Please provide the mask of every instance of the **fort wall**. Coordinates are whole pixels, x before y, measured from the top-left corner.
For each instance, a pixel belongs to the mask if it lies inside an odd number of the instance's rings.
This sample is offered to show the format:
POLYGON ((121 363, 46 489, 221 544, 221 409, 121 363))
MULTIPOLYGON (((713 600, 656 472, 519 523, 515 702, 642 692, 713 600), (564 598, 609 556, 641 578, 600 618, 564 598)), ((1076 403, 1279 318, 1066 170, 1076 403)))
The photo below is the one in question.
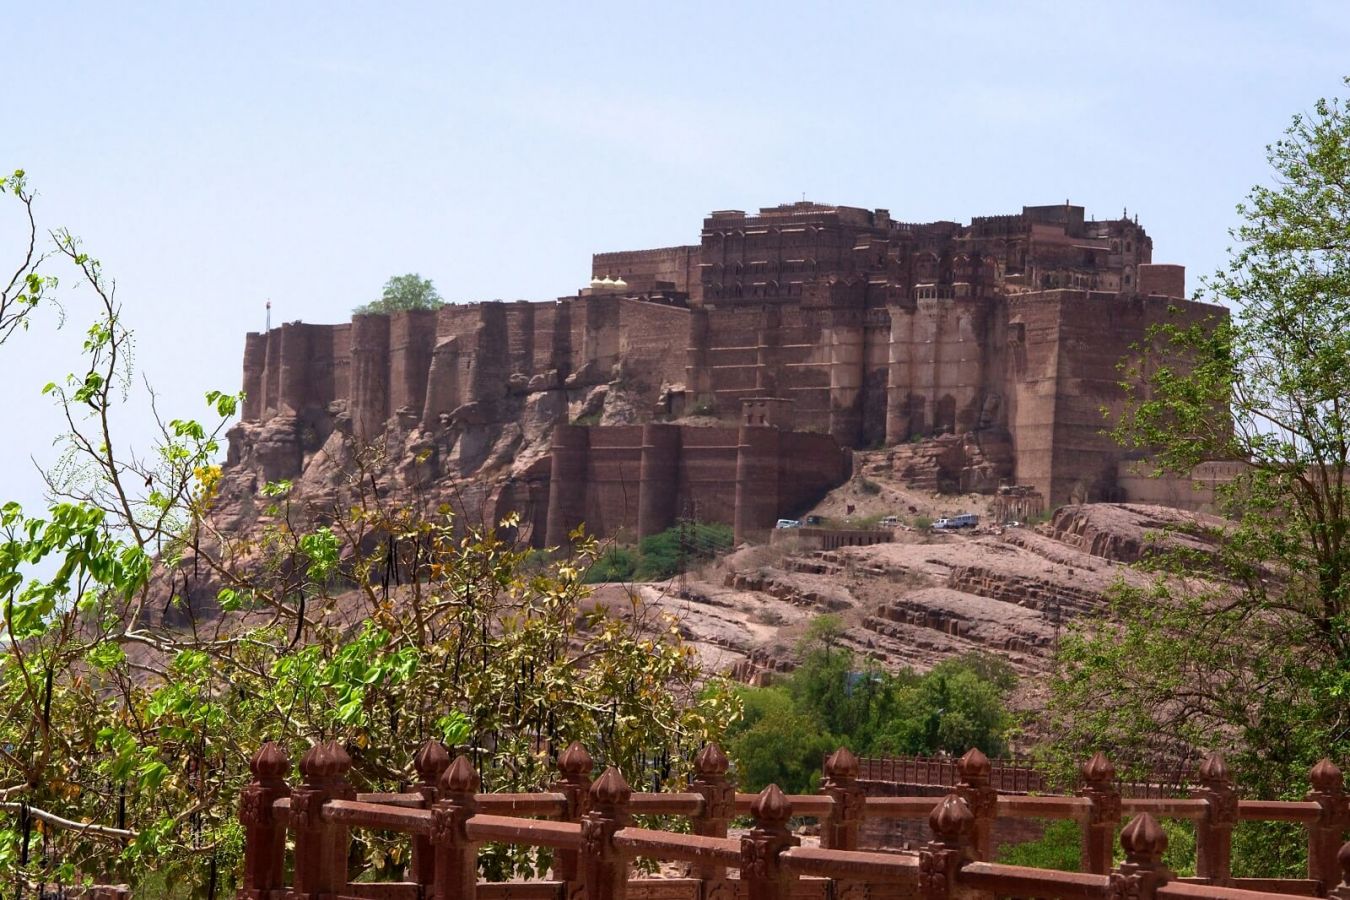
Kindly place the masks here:
POLYGON ((539 546, 563 546, 572 530, 584 523, 588 532, 602 536, 625 535, 636 539, 664 531, 681 519, 735 524, 736 540, 765 539, 778 518, 799 514, 851 474, 851 454, 829 436, 797 432, 772 426, 704 427, 651 423, 644 426, 585 427, 573 425, 554 426, 551 446, 546 533, 533 541, 539 546))
POLYGON ((357 316, 341 326, 291 323, 246 338, 243 365, 245 422, 292 421, 303 453, 315 450, 345 412, 357 440, 373 440, 395 419, 427 430, 497 424, 522 414, 521 395, 563 391, 549 408, 565 408, 597 385, 615 385, 636 402, 637 424, 624 428, 556 432, 558 455, 533 476, 532 487, 506 490, 501 503, 547 508, 538 528, 554 544, 582 520, 601 533, 654 533, 683 515, 732 522, 747 537, 837 476, 837 451, 953 435, 984 453, 983 490, 1008 481, 1033 488, 1053 504, 1145 494, 1150 490, 1120 468, 1122 453, 1103 432, 1102 409, 1118 413, 1124 400, 1118 364, 1158 321, 1195 322, 1224 310, 1184 300, 1184 267, 1152 263, 1152 242, 1135 221, 1089 221, 1078 206, 1025 207, 1020 215, 923 224, 895 223, 886 212, 798 203, 747 214, 725 210, 705 218, 699 245, 595 255, 592 272, 609 279, 555 301, 446 305, 438 310, 357 316), (741 420, 742 407, 756 398, 790 399, 798 432, 778 423, 766 430, 741 420), (713 414, 722 425, 701 430, 645 420, 680 413, 713 414))

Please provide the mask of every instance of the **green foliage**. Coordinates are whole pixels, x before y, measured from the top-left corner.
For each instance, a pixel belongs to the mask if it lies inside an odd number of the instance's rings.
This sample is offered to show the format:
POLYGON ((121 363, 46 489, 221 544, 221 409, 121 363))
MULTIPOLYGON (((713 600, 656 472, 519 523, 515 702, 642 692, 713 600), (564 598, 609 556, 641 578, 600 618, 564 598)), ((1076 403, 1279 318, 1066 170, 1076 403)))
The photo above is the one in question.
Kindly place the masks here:
MULTIPOLYGON (((412 752, 432 736, 471 756, 489 790, 538 790, 552 778, 557 749, 574 739, 638 784, 680 778, 692 752, 738 717, 739 701, 717 681, 705 678, 672 620, 635 604, 614 614, 588 603, 580 561, 598 555, 595 542, 575 534, 576 557, 551 560, 438 510, 395 508, 383 498, 373 454, 354 448, 350 484, 326 507, 306 508, 286 481, 261 488, 262 525, 242 537, 217 530, 212 515, 221 495, 253 491, 216 464, 222 430, 237 412, 240 396, 211 391, 205 420, 165 417, 156 445, 133 454, 114 428, 132 389, 132 335, 99 264, 68 234, 57 230, 52 254, 76 271, 96 306, 79 370, 46 386, 68 424, 61 461, 47 476, 56 501, 38 515, 0 503, 0 783, 5 803, 74 823, 64 827, 13 814, 0 823, 0 880, 36 896, 36 886, 79 873, 105 881, 132 881, 138 895, 223 896, 234 888, 244 843, 236 812, 250 757, 265 739, 279 740, 294 761, 316 740, 339 739, 352 757, 351 781, 358 790, 396 790, 410 782, 412 752)), ((407 866, 405 846, 380 833, 361 832, 355 876, 398 877, 407 866)), ((495 848, 486 854, 489 875, 534 874, 548 861, 536 853, 495 848)))
MULTIPOLYGON (((1350 110, 1342 100, 1321 100, 1310 114, 1295 116, 1283 139, 1267 148, 1273 184, 1254 187, 1242 206, 1228 267, 1207 281, 1202 296, 1233 307, 1234 317, 1199 321, 1177 317, 1159 327, 1121 374, 1129 400, 1115 430, 1122 443, 1152 453, 1160 471, 1187 477, 1195 464, 1210 459, 1245 460, 1246 468, 1221 494, 1225 525, 1201 522, 1184 530, 1211 550, 1160 549, 1144 563, 1152 582, 1119 586, 1104 621, 1077 626, 1062 640, 1048 723, 1057 737, 1051 754, 1064 769, 1090 749, 1105 749, 1127 774, 1194 749, 1225 751, 1240 786, 1247 795, 1293 799, 1306 791, 1308 769, 1319 757, 1344 758, 1350 746, 1350 533, 1350 422, 1344 405, 1350 393, 1350 206, 1345 187, 1350 167, 1350 110)), ((1265 874, 1292 871, 1303 851, 1293 831, 1271 826, 1262 838, 1235 842, 1235 868, 1265 874)))
POLYGON ((1045 826, 1043 836, 1038 840, 1017 844, 1004 844, 998 848, 997 861, 1004 864, 1073 872, 1080 871, 1082 846, 1082 832, 1079 823, 1069 820, 1040 820, 1045 826))
POLYGON ((730 526, 718 523, 683 522, 658 534, 643 538, 639 543, 640 563, 635 576, 640 580, 660 580, 669 578, 690 567, 730 549, 733 541, 733 532, 730 526))
POLYGON ((380 299, 360 306, 353 310, 354 314, 385 314, 415 310, 436 310, 445 303, 430 279, 426 279, 415 273, 410 273, 391 277, 384 285, 380 299))
POLYGON ((668 579, 730 549, 733 541, 733 530, 728 526, 716 523, 683 522, 658 534, 643 538, 636 549, 617 547, 608 548, 596 558, 587 571, 584 580, 589 583, 617 581, 656 581, 668 579))
POLYGON ((623 582, 632 581, 639 565, 640 556, 632 549, 620 547, 609 547, 597 558, 586 571, 585 579, 587 583, 623 582))
POLYGON ((1003 704, 1014 679, 1006 665, 993 658, 977 654, 946 662, 922 676, 907 670, 889 674, 839 646, 843 623, 831 614, 812 621, 800 647, 803 662, 791 675, 771 687, 739 689, 744 716, 729 729, 729 752, 745 790, 758 790, 771 781, 791 790, 811 790, 818 783, 823 754, 843 744, 861 755, 883 753, 928 754, 940 752, 959 754, 975 746, 994 756, 1004 752, 1011 719, 1003 704))

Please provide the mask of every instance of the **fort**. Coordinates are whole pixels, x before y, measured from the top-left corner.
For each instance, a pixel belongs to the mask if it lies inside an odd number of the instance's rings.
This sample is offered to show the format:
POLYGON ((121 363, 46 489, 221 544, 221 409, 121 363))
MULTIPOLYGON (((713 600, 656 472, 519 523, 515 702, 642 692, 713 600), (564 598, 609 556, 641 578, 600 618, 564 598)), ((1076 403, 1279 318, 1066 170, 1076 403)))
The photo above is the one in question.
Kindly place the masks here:
POLYGON ((938 447, 924 459, 938 487, 991 493, 1015 485, 1050 504, 1131 499, 1130 490, 1157 491, 1103 431, 1104 417, 1124 404, 1118 366, 1159 322, 1191 323, 1226 314, 1223 308, 1185 300, 1185 268, 1152 262, 1152 241, 1135 219, 1090 220, 1079 205, 1032 206, 1015 214, 917 224, 894 221, 887 211, 799 202, 758 211, 716 211, 705 218, 697 245, 595 254, 589 286, 552 302, 481 302, 387 315, 359 315, 337 326, 291 323, 246 337, 244 426, 235 436, 232 463, 252 454, 267 478, 293 478, 338 429, 369 442, 392 426, 450 439, 429 441, 436 475, 479 473, 497 429, 530 414, 544 419, 547 456, 520 453, 493 493, 493 513, 520 512, 535 544, 555 543, 582 521, 599 534, 651 533, 686 515, 737 524, 738 537, 754 536, 850 476, 849 450, 893 446, 897 466, 915 464, 911 447, 938 447), (627 423, 614 424, 583 402, 600 385, 633 401, 627 423))

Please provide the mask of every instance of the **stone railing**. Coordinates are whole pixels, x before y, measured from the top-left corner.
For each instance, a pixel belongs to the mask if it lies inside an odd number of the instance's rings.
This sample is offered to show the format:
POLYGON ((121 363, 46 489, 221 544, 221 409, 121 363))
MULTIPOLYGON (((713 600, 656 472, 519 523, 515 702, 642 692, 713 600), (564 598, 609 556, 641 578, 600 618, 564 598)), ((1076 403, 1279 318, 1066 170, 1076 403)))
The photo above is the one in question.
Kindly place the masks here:
POLYGON ((728 776, 728 758, 713 744, 700 751, 687 790, 679 793, 634 793, 614 766, 592 781, 593 760, 575 743, 558 757, 559 774, 550 791, 530 794, 484 794, 467 756, 453 760, 439 743, 426 743, 414 759, 419 781, 411 793, 358 795, 347 780, 352 761, 338 743, 312 746, 300 763, 301 783, 288 784, 289 760, 277 744, 265 744, 252 759, 254 781, 243 790, 239 812, 246 836, 244 883, 237 896, 251 900, 344 900, 348 898, 590 900, 803 900, 865 900, 871 896, 958 900, 1012 896, 1082 900, 1242 900, 1315 895, 1350 900, 1350 844, 1342 845, 1350 814, 1340 770, 1326 759, 1311 770, 1312 790, 1302 802, 1238 800, 1223 759, 1211 754, 1200 767, 1195 795, 1185 800, 1123 799, 1115 787, 1113 766, 1097 753, 1083 767, 1083 787, 1076 796, 1001 796, 990 780, 990 761, 976 749, 956 763, 960 780, 945 797, 867 798, 859 781, 859 760, 843 748, 827 759, 820 794, 786 795, 774 784, 757 794, 737 793, 728 776), (991 826, 1001 817, 1075 820, 1084 832, 1081 872, 1063 872, 992 863, 991 826), (1240 821, 1300 822, 1308 831, 1308 878, 1233 878, 1229 865, 1233 827, 1240 821), (351 882, 348 865, 352 827, 407 834, 412 845, 411 878, 401 883, 351 882), (553 849, 553 880, 533 883, 480 883, 477 852, 485 841, 553 849), (860 826, 866 818, 927 818, 932 837, 915 851, 887 853, 858 850, 860 826), (1177 879, 1161 862, 1168 840, 1157 818, 1192 821, 1197 835, 1197 877, 1177 879), (688 878, 633 878, 629 865, 634 857, 687 863, 688 878), (787 827, 793 817, 812 817, 820 822, 820 848, 805 848, 787 827), (632 826, 634 815, 686 817, 690 834, 632 826), (727 836, 732 818, 749 815, 752 827, 737 839, 727 836), (1125 861, 1113 867, 1114 834, 1125 817, 1130 817, 1119 836, 1125 861))

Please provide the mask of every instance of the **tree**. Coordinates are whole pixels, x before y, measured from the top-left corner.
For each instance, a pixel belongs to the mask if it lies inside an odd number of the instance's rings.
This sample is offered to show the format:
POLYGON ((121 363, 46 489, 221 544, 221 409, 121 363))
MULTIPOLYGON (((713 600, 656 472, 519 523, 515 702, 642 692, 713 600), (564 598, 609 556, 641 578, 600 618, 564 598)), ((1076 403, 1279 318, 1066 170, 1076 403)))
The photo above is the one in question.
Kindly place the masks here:
POLYGON ((1160 326, 1123 374, 1130 401, 1116 431, 1124 444, 1153 452, 1159 471, 1186 476, 1197 463, 1208 459, 1245 460, 1245 471, 1221 492, 1226 522, 1198 520, 1187 529, 1213 549, 1209 554, 1165 549, 1165 541, 1146 564, 1156 577, 1148 587, 1118 589, 1106 619, 1075 630, 1062 645, 1051 705, 1058 755, 1063 762, 1099 747, 1138 767, 1199 748, 1227 750, 1235 772, 1254 793, 1293 796, 1305 791, 1308 767, 1322 755, 1342 759, 1350 748, 1350 337, 1350 112, 1343 100, 1320 100, 1310 114, 1295 116, 1282 139, 1267 148, 1273 183, 1253 188, 1242 206, 1228 266, 1206 282, 1201 297, 1230 304, 1234 317, 1160 326))
POLYGON ((436 310, 445 303, 431 280, 414 273, 392 276, 384 285, 381 298, 353 309, 354 314, 384 314, 414 310, 436 310))
MULTIPOLYGON (((264 486, 258 530, 241 535, 222 528, 213 511, 235 485, 235 474, 216 465, 220 433, 236 412, 238 396, 208 393, 211 420, 167 419, 151 452, 135 454, 118 429, 119 407, 132 389, 129 331, 112 282, 72 236, 53 232, 52 259, 73 269, 94 301, 80 370, 45 387, 65 415, 64 457, 47 476, 51 503, 39 513, 0 503, 0 877, 5 895, 33 895, 40 884, 70 883, 76 872, 145 885, 147 895, 220 896, 230 889, 243 847, 236 809, 250 754, 268 737, 284 743, 293 759, 320 738, 345 742, 357 790, 397 790, 411 779, 411 753, 433 736, 473 757, 488 789, 530 790, 546 784, 557 748, 578 739, 602 762, 618 764, 636 784, 678 779, 692 752, 738 715, 735 699, 705 678, 672 622, 636 603, 619 615, 589 606, 580 576, 599 548, 582 534, 573 535, 574 555, 547 562, 501 538, 495 523, 460 522, 443 509, 386 502, 394 466, 372 450, 350 447, 338 464, 347 480, 323 506, 306 507, 287 482, 264 486)), ((408 863, 385 837, 365 835, 359 867, 395 875, 408 863)), ((484 864, 493 875, 536 871, 545 858, 496 847, 484 864)), ((38 306, 25 290, 24 315, 38 306)), ((44 290, 52 283, 30 262, 44 290)))

